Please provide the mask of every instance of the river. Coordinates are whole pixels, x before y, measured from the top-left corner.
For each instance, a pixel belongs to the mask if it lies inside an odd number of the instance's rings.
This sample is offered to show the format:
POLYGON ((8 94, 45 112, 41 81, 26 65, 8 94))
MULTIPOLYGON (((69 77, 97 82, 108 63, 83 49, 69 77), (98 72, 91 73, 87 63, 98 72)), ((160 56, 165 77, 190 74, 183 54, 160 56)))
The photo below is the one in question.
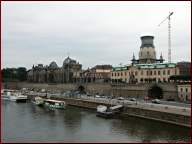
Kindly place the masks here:
POLYGON ((122 119, 104 119, 96 116, 96 114, 94 110, 85 109, 76 107, 69 106, 64 110, 52 110, 45 108, 36 106, 30 102, 24 103, 17 103, 9 101, 3 100, 1 105, 2 115, 2 142, 68 142, 132 142, 190 142, 190 129, 188 128, 159 122, 151 120, 142 119, 133 117, 130 117, 122 119))

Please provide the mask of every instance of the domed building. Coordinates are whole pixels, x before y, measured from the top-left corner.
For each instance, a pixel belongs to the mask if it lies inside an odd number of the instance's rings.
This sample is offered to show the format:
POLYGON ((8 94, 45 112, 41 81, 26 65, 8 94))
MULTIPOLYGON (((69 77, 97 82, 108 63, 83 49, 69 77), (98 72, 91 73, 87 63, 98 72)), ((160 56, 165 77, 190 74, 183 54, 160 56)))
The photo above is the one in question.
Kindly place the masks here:
POLYGON ((47 83, 64 83, 75 82, 80 81, 80 74, 82 70, 82 65, 77 62, 77 61, 72 59, 69 57, 67 57, 63 62, 63 64, 60 68, 55 61, 52 62, 48 65, 50 66, 43 66, 43 64, 38 64, 37 66, 33 66, 31 70, 28 71, 28 81, 32 82, 47 83))

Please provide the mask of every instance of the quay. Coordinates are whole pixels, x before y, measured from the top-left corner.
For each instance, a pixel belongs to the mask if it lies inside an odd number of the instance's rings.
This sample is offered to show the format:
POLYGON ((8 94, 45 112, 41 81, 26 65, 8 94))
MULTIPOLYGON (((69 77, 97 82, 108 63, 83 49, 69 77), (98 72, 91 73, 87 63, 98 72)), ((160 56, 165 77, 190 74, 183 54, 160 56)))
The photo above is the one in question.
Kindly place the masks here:
POLYGON ((96 107, 99 105, 105 105, 107 106, 121 104, 124 106, 123 112, 120 115, 120 117, 127 117, 132 116, 142 118, 159 121, 178 125, 187 127, 191 127, 191 109, 189 108, 184 108, 172 106, 164 106, 157 104, 148 104, 150 105, 144 104, 146 105, 139 103, 126 103, 122 101, 120 102, 115 102, 108 100, 89 98, 69 98, 71 97, 64 98, 59 96, 54 96, 49 98, 57 100, 65 101, 67 105, 76 106, 84 108, 92 109, 96 111, 96 107))

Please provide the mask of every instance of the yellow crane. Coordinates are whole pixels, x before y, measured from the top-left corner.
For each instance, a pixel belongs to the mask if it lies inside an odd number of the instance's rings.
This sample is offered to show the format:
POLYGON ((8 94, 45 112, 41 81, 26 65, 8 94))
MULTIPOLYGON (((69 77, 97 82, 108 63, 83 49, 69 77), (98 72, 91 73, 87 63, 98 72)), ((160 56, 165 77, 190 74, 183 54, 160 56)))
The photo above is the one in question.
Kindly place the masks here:
POLYGON ((173 14, 173 12, 169 12, 169 15, 157 26, 160 26, 164 21, 168 20, 168 62, 171 63, 171 17, 173 14))

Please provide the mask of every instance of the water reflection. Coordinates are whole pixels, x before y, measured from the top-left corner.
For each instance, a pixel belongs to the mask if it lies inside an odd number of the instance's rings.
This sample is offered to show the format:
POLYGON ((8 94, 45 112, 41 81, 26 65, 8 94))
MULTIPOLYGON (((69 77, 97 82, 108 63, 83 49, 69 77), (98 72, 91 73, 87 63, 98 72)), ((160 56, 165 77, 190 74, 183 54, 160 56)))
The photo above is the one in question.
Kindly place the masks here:
POLYGON ((141 142, 152 142, 156 141, 163 142, 173 142, 179 140, 177 141, 189 142, 190 140, 190 129, 170 124, 162 123, 160 122, 143 119, 139 119, 134 117, 128 117, 130 118, 122 119, 116 119, 113 123, 112 128, 111 126, 111 131, 115 133, 120 133, 120 134, 125 132, 127 133, 127 137, 134 137, 141 140, 141 142))

